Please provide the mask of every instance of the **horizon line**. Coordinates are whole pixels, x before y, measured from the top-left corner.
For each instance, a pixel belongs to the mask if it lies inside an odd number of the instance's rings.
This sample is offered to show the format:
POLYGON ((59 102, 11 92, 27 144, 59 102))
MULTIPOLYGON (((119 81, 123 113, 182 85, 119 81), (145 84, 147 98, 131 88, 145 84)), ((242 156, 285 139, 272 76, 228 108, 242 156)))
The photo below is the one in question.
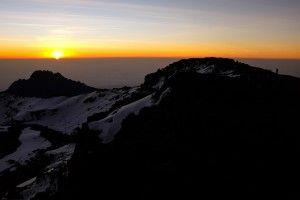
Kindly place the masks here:
POLYGON ((269 59, 274 60, 300 60, 300 56, 299 58, 295 58, 291 57, 292 58, 280 57, 235 57, 215 56, 189 56, 191 57, 185 56, 136 56, 109 56, 103 57, 99 56, 93 56, 91 57, 62 57, 58 59, 46 57, 0 57, 1 60, 54 60, 58 61, 61 60, 80 59, 148 59, 182 59, 201 58, 220 58, 239 59, 260 59, 265 60, 269 59))

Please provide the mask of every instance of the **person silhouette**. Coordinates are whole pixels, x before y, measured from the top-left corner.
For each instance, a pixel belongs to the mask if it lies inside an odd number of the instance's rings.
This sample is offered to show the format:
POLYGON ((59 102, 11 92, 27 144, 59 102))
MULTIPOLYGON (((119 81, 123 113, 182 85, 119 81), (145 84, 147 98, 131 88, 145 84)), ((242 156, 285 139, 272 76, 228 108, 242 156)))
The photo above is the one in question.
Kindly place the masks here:
POLYGON ((278 74, 278 68, 276 68, 276 74, 278 74))

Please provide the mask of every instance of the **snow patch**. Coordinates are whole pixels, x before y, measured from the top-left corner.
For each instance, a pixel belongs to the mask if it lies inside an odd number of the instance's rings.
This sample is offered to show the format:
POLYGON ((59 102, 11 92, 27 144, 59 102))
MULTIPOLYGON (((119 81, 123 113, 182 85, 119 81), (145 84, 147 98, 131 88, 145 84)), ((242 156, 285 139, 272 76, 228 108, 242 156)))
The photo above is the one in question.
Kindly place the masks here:
POLYGON ((34 177, 16 186, 16 188, 22 188, 27 186, 31 184, 36 181, 36 177, 34 177))
POLYGON ((23 197, 19 199, 31 199, 37 194, 41 192, 46 192, 50 194, 54 194, 58 189, 58 185, 57 181, 59 176, 68 176, 68 169, 67 162, 71 157, 74 152, 75 144, 71 143, 73 144, 68 144, 61 147, 57 149, 48 151, 45 153, 48 155, 52 155, 55 157, 52 159, 56 162, 46 167, 46 168, 44 173, 40 174, 36 177, 34 177, 16 186, 16 190, 17 194, 21 197, 23 197))
POLYGON ((131 113, 138 114, 142 108, 151 106, 154 104, 152 98, 153 95, 151 94, 139 100, 124 106, 114 111, 105 118, 101 120, 89 123, 89 128, 92 130, 99 130, 102 132, 99 136, 102 140, 103 143, 108 143, 112 141, 114 137, 118 132, 121 128, 122 121, 131 113))
POLYGON ((168 88, 164 90, 160 96, 160 97, 157 103, 155 104, 160 104, 161 100, 167 96, 172 90, 171 86, 170 88, 169 86, 168 88))
POLYGON ((198 67, 195 68, 197 69, 196 72, 202 74, 209 74, 213 73, 214 69, 215 71, 215 66, 213 65, 208 66, 204 65, 202 65, 198 67))
POLYGON ((220 73, 220 75, 230 77, 239 77, 240 75, 235 73, 237 72, 234 70, 227 70, 229 71, 224 71, 220 73))
POLYGON ((23 200, 24 199, 30 199, 34 197, 37 193, 44 192, 46 191, 52 193, 56 192, 58 190, 57 175, 58 172, 54 170, 50 170, 52 171, 45 172, 42 176, 38 177, 34 180, 34 178, 24 182, 24 186, 26 182, 31 183, 23 187, 19 188, 20 192, 21 193, 19 193, 23 200))
POLYGON ((160 79, 155 86, 152 87, 155 89, 160 89, 163 85, 165 81, 165 77, 161 77, 160 79))
POLYGON ((51 150, 46 152, 46 154, 53 155, 69 154, 73 154, 73 153, 75 149, 75 144, 73 143, 69 144, 68 144, 61 147, 57 149, 51 150))
POLYGON ((73 155, 75 149, 75 145, 76 144, 72 143, 63 146, 57 149, 49 151, 46 152, 47 155, 53 155, 54 157, 55 162, 48 166, 47 167, 46 169, 52 169, 58 167, 64 162, 70 160, 72 155, 73 155))
POLYGON ((20 97, 7 94, 0 96, 0 125, 4 125, 9 123, 13 120, 30 124, 36 124, 68 134, 72 134, 76 128, 81 128, 82 124, 87 121, 88 117, 96 113, 108 111, 116 102, 125 98, 129 98, 137 91, 139 87, 134 87, 127 89, 117 89, 98 91, 93 92, 72 97, 55 97, 47 99, 31 97, 20 97))
POLYGON ((40 132, 38 131, 33 130, 29 127, 24 129, 19 137, 21 144, 14 153, 10 154, 6 156, 0 160, 0 172, 1 172, 13 166, 14 166, 15 162, 17 162, 21 164, 25 164, 25 162, 36 156, 36 151, 42 149, 46 149, 51 146, 50 142, 44 138, 40 136, 40 132))

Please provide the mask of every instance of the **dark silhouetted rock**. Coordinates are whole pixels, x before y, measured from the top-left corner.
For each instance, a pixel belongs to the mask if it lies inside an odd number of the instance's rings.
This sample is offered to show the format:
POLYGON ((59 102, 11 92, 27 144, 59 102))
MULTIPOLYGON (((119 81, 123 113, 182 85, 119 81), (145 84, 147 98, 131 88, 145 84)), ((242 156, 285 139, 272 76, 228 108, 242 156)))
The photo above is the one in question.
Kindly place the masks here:
POLYGON ((87 199, 91 198, 116 199, 122 198, 139 199, 255 199, 299 199, 299 189, 296 183, 299 178, 299 170, 300 166, 297 160, 300 154, 299 141, 299 121, 297 116, 300 112, 300 79, 288 76, 278 75, 270 71, 252 67, 229 59, 206 58, 182 60, 146 77, 143 87, 157 92, 156 85, 163 76, 166 80, 161 90, 169 87, 173 89, 158 105, 143 109, 138 115, 130 115, 122 122, 122 128, 110 144, 102 144, 95 131, 83 130, 78 137, 75 153, 70 163, 70 172, 69 181, 59 193, 56 199, 87 199), (209 66, 213 65, 216 70, 211 73, 200 73, 194 70, 205 64, 209 66), (224 76, 226 70, 235 70, 239 76, 232 77, 224 76))
POLYGON ((56 96, 74 96, 85 93, 87 93, 97 90, 94 88, 86 85, 80 82, 77 82, 66 78, 59 73, 54 73, 50 71, 35 71, 28 80, 21 79, 15 82, 10 86, 6 92, 17 95, 29 97, 37 97, 48 98, 56 96))

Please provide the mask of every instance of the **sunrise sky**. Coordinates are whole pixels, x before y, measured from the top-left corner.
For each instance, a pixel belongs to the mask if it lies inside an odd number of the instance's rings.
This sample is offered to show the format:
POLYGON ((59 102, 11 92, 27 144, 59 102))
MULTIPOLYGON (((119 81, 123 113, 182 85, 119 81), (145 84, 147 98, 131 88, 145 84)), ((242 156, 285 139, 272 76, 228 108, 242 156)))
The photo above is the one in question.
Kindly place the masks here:
POLYGON ((153 0, 149 1, 137 0, 112 0, 108 1, 94 0, 1 0, 0 13, 0 58, 30 58, 91 57, 188 57, 211 56, 255 58, 300 58, 300 0, 294 0, 153 0))

